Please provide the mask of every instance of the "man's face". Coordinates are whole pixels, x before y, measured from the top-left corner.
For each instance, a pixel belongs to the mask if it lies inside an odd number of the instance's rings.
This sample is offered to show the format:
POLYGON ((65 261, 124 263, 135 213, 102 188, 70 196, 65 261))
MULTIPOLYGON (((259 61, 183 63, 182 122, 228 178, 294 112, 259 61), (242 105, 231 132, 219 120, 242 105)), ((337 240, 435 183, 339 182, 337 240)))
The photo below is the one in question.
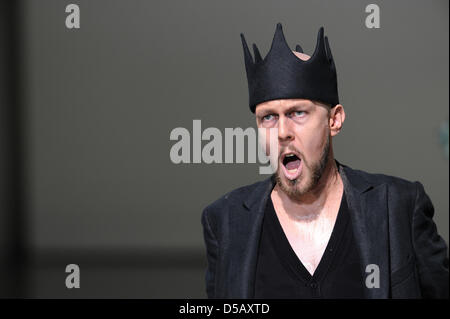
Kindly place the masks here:
MULTIPOLYGON (((295 199, 313 189, 318 183, 327 163, 330 146, 329 107, 323 104, 304 99, 282 99, 265 102, 257 105, 255 112, 258 128, 278 128, 278 159, 276 175, 278 185, 288 196, 295 199)), ((265 140, 267 146, 269 141, 265 140)))

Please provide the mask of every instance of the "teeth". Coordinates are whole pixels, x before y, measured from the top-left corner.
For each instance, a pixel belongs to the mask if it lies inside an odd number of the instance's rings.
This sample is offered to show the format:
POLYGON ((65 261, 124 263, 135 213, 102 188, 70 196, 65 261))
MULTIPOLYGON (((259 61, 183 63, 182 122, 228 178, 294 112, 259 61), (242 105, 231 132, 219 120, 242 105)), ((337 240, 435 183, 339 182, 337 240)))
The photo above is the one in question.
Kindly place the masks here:
POLYGON ((293 154, 287 154, 286 157, 293 157, 295 155, 293 154))

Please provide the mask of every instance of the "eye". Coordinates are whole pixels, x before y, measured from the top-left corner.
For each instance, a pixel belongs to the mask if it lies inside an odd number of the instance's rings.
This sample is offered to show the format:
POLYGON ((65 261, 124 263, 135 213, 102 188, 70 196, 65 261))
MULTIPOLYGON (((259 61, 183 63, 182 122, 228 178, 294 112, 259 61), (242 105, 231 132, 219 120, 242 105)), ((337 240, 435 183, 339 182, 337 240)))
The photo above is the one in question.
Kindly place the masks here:
POLYGON ((295 117, 302 117, 307 113, 304 111, 294 111, 293 113, 292 111, 292 115, 295 117))
POLYGON ((274 115, 273 114, 269 114, 262 117, 263 122, 264 121, 269 121, 273 119, 274 117, 274 115))

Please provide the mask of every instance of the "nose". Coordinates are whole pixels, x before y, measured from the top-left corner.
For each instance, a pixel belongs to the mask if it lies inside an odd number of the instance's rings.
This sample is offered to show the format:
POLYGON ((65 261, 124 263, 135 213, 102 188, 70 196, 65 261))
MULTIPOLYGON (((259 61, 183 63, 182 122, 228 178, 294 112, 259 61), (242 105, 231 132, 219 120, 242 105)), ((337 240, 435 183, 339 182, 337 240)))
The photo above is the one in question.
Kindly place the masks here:
POLYGON ((278 121, 278 138, 280 143, 289 141, 293 140, 294 136, 293 132, 292 131, 291 124, 289 118, 282 116, 281 115, 278 121))

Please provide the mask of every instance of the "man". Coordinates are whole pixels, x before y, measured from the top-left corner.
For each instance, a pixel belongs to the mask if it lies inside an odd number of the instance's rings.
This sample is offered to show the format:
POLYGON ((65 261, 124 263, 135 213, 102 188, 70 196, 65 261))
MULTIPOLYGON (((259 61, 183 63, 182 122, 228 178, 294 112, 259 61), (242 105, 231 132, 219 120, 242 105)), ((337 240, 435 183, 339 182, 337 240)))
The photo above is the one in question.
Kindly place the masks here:
POLYGON ((332 139, 341 131, 345 118, 345 111, 338 98, 336 70, 327 37, 323 38, 323 27, 319 31, 316 49, 311 57, 303 53, 300 45, 292 52, 283 37, 282 26, 278 24, 270 51, 263 60, 254 44, 254 60, 242 35, 250 99, 250 110, 255 113, 258 128, 276 128, 278 132, 277 172, 267 180, 232 191, 207 207, 201 215, 208 260, 206 276, 207 295, 211 298, 448 298, 448 260, 446 243, 438 234, 432 218, 434 213, 432 203, 419 182, 412 183, 400 178, 354 170, 334 160, 332 139))

